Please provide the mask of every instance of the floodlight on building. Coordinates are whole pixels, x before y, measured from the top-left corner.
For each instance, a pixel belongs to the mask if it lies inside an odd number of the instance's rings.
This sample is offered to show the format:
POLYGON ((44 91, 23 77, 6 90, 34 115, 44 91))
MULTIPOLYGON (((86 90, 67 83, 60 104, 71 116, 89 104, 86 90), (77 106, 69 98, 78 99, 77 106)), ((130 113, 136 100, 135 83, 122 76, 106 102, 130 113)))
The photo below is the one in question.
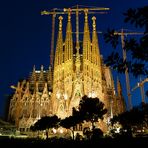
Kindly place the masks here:
POLYGON ((59 99, 61 95, 59 92, 57 92, 56 97, 59 99))
POLYGON ((95 98, 96 97, 96 93, 93 91, 91 92, 89 92, 88 97, 95 98))
POLYGON ((68 98, 68 96, 65 92, 64 97, 64 99, 67 100, 68 98))
POLYGON ((63 129, 62 128, 58 131, 62 134, 63 133, 63 129))
POLYGON ((54 128, 52 129, 54 134, 58 131, 54 128))

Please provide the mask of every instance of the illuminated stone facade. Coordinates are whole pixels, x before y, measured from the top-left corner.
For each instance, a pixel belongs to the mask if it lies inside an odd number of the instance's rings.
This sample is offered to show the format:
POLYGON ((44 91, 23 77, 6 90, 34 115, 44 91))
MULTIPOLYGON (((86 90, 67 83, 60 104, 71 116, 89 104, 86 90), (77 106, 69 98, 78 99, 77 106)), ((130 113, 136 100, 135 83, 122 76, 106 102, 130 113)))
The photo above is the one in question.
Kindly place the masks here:
POLYGON ((77 39, 76 43, 73 39, 71 19, 70 12, 68 15, 65 40, 63 39, 62 16, 59 17, 59 29, 58 33, 55 53, 54 64, 53 68, 51 68, 50 65, 48 70, 44 70, 43 66, 41 66, 41 70, 37 71, 34 66, 29 78, 18 83, 17 87, 12 87, 15 88, 15 92, 11 100, 9 110, 9 119, 15 122, 16 126, 20 129, 24 129, 26 130, 30 128, 30 126, 40 118, 44 116, 48 116, 56 114, 61 118, 64 118, 72 114, 72 108, 78 106, 82 96, 86 95, 89 97, 98 97, 105 105, 109 112, 105 116, 104 121, 100 122, 101 127, 107 126, 107 120, 114 115, 123 112, 125 109, 125 105, 124 100, 122 94, 122 89, 119 80, 117 82, 117 95, 114 86, 114 81, 109 67, 108 67, 103 63, 103 59, 100 53, 99 45, 98 40, 96 29, 96 18, 92 16, 92 38, 90 35, 88 19, 87 11, 85 11, 84 24, 84 28, 83 41, 81 45, 77 39))

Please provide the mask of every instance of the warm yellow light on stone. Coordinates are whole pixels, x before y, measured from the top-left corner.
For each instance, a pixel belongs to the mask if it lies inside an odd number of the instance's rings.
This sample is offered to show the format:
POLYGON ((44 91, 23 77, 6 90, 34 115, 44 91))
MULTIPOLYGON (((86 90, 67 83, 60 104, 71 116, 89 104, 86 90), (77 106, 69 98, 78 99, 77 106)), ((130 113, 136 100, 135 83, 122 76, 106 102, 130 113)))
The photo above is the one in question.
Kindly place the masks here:
POLYGON ((54 134, 58 131, 54 128, 52 129, 54 134))
MULTIPOLYGON (((103 58, 100 52, 96 23, 97 22, 95 17, 93 17, 91 22, 92 26, 92 35, 90 35, 89 16, 88 10, 85 10, 84 21, 78 20, 84 22, 83 37, 82 44, 80 44, 79 37, 79 32, 73 33, 74 30, 80 31, 72 26, 76 27, 71 23, 72 17, 69 9, 63 9, 68 12, 67 19, 66 32, 63 39, 63 29, 65 24, 62 16, 59 17, 59 27, 57 27, 58 32, 57 36, 57 40, 56 47, 54 55, 54 65, 50 65, 48 70, 44 70, 42 65, 40 70, 36 70, 35 65, 27 81, 19 82, 16 87, 12 85, 11 88, 15 89, 15 92, 11 100, 9 110, 9 119, 15 122, 18 129, 23 127, 27 131, 35 121, 37 121, 38 117, 57 115, 61 119, 72 115, 72 109, 74 106, 77 110, 81 99, 85 95, 92 98, 98 97, 104 104, 107 110, 108 110, 107 114, 102 122, 101 126, 103 129, 106 125, 107 117, 111 117, 124 111, 125 109, 121 86, 118 81, 117 89, 117 95, 115 89, 114 82, 110 68, 106 66, 103 62, 103 58), (74 42, 73 38, 76 40, 74 42)), ((57 133, 57 130, 53 129, 53 133, 57 133)), ((62 130, 58 130, 60 133, 62 130)))

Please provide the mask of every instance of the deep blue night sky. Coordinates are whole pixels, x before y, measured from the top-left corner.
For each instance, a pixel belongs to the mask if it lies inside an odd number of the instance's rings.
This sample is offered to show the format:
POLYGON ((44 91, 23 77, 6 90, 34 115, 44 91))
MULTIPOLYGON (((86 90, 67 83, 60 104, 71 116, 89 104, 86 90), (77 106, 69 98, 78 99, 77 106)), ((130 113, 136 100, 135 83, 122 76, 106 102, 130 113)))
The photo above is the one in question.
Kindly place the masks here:
MULTIPOLYGON (((38 70, 43 64, 46 70, 49 65, 50 44, 51 36, 51 16, 41 16, 40 14, 41 10, 50 10, 54 8, 58 8, 71 7, 77 5, 82 5, 98 7, 109 7, 110 9, 109 13, 101 15, 96 15, 97 19, 97 30, 104 32, 108 28, 113 28, 117 30, 124 28, 135 31, 141 31, 141 30, 134 28, 130 25, 124 23, 124 17, 122 13, 126 11, 129 8, 133 8, 142 7, 148 5, 148 0, 1 0, 0 5, 0 116, 4 116, 5 107, 7 98, 8 95, 13 92, 10 87, 10 85, 16 85, 18 80, 27 77, 32 70, 34 64, 38 70)), ((103 39, 101 34, 99 34, 99 40, 101 52, 105 58, 112 50, 111 46, 104 43, 103 39)), ((132 99, 133 105, 139 104, 141 100, 139 87, 133 94, 132 99)), ((121 80, 124 96, 127 101, 125 82, 125 77, 122 75, 118 75, 121 80)), ((134 80, 132 76, 130 76, 131 88, 137 84, 138 80, 134 80)), ((115 72, 114 79, 116 80, 117 73, 115 72)), ((148 88, 148 84, 145 84, 145 89, 148 88)), ((79 28, 83 31, 82 27, 79 28)))

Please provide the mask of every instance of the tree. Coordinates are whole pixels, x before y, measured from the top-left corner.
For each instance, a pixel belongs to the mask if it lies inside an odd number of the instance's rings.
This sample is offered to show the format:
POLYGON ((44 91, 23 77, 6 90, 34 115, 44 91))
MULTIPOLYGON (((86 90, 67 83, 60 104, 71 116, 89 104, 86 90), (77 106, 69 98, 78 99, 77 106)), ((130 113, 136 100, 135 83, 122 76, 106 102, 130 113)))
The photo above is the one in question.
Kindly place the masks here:
POLYGON ((92 140, 98 140, 98 138, 102 138, 103 136, 103 131, 101 129, 97 128, 96 128, 93 130, 92 137, 91 136, 92 140))
POLYGON ((80 113, 81 112, 77 111, 74 107, 72 111, 72 116, 66 117, 65 119, 61 120, 60 125, 61 126, 63 127, 71 130, 73 137, 74 140, 74 127, 78 124, 83 122, 83 118, 80 113))
POLYGON ((102 102, 97 98, 89 98, 85 95, 86 96, 83 96, 81 101, 80 102, 79 107, 78 109, 81 116, 82 118, 83 116, 83 120, 90 121, 92 124, 92 129, 93 131, 95 127, 94 124, 96 122, 98 122, 98 119, 103 119, 103 117, 107 112, 107 108, 106 110, 103 102, 102 102))
POLYGON ((97 98, 88 98, 87 96, 83 96, 79 104, 78 110, 77 111, 74 107, 73 110, 73 115, 66 118, 62 120, 61 119, 60 125, 66 128, 68 128, 72 130, 73 136, 73 140, 74 138, 74 126, 76 126, 78 124, 83 122, 84 121, 90 121, 92 124, 93 129, 92 130, 96 129, 95 128, 94 123, 99 121, 97 120, 99 119, 103 119, 103 115, 107 113, 107 109, 105 109, 103 102, 102 102, 97 98))
POLYGON ((61 120, 61 121, 60 125, 65 128, 70 129, 72 133, 72 137, 74 141, 74 126, 78 124, 77 119, 75 116, 70 116, 68 117, 64 118, 66 119, 61 120))
POLYGON ((92 133, 91 129, 89 127, 85 127, 83 130, 83 134, 87 139, 91 139, 92 133))
POLYGON ((48 139, 48 129, 51 128, 56 127, 56 129, 59 125, 60 119, 55 115, 53 116, 47 116, 43 117, 36 122, 32 127, 31 125, 31 130, 35 131, 40 130, 46 130, 46 135, 48 139))
POLYGON ((132 133, 136 132, 137 129, 143 129, 141 128, 146 127, 147 129, 148 123, 147 125, 148 119, 148 104, 140 104, 140 105, 133 108, 132 110, 128 111, 125 112, 116 116, 115 115, 111 121, 112 124, 116 124, 117 122, 122 125, 122 131, 126 131, 125 130, 131 135, 132 135, 132 133))
MULTIPOLYGON (((133 9, 129 9, 125 14, 124 12, 125 19, 125 23, 127 23, 129 22, 137 28, 140 28, 144 30, 144 33, 140 39, 131 38, 127 39, 124 40, 125 46, 124 45, 124 50, 125 50, 131 55, 132 59, 124 60, 121 57, 118 51, 113 51, 111 55, 109 55, 105 62, 108 66, 110 66, 114 69, 115 69, 120 73, 126 72, 125 71, 126 67, 128 67, 128 71, 130 72, 136 77, 140 75, 143 75, 148 76, 148 69, 147 65, 148 59, 148 18, 148 6, 146 6, 142 8, 133 9)), ((107 43, 111 43, 111 44, 114 49, 116 49, 118 44, 120 43, 118 34, 115 34, 115 30, 113 29, 108 29, 107 33, 104 34, 104 38, 106 42, 107 43)))

